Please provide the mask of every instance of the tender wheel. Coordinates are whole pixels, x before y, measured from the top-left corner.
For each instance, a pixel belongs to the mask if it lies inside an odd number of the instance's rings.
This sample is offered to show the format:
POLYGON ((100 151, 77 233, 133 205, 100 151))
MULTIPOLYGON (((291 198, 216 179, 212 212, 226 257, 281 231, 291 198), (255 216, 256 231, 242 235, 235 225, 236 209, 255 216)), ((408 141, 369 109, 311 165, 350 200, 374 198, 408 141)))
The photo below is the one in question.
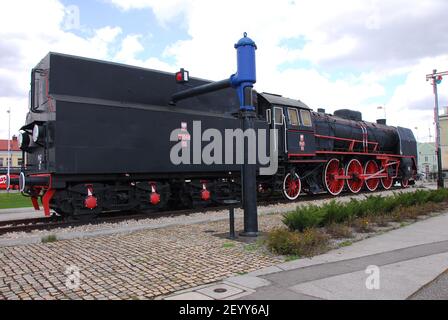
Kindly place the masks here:
POLYGON ((402 178, 401 180, 401 184, 402 188, 408 188, 409 186, 409 179, 402 178))
POLYGON ((345 179, 337 179, 336 175, 337 176, 343 176, 345 169, 340 165, 340 161, 337 159, 331 159, 327 164, 324 170, 323 177, 323 181, 324 185, 329 193, 335 196, 339 195, 342 191, 344 187, 345 179))
MULTIPOLYGON (((374 160, 370 160, 366 163, 364 171, 365 174, 370 174, 370 175, 378 172, 379 168, 377 164, 374 160)), ((372 192, 376 190, 378 187, 380 182, 380 178, 371 178, 365 180, 365 184, 368 190, 372 192)))
POLYGON ((283 194, 287 199, 292 201, 297 199, 299 197, 301 190, 301 183, 300 178, 296 172, 293 176, 290 172, 285 177, 283 183, 283 194))
POLYGON ((360 162, 356 159, 352 159, 348 164, 346 170, 346 175, 352 177, 346 181, 349 189, 352 193, 357 193, 362 189, 364 181, 359 176, 363 174, 363 168, 360 162))

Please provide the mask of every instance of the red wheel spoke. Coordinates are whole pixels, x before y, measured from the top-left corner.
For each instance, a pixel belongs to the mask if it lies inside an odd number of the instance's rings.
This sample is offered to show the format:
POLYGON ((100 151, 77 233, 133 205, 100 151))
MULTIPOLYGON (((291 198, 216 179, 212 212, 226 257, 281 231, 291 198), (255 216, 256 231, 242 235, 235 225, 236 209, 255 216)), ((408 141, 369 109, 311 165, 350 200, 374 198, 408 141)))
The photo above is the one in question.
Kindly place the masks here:
POLYGON ((285 177, 283 184, 283 193, 288 200, 296 200, 300 194, 301 190, 301 182, 299 176, 295 173, 293 177, 289 172, 285 177))
MULTIPOLYGON (((379 168, 376 162, 372 160, 371 160, 366 163, 365 168, 365 174, 369 175, 373 175, 379 171, 379 168)), ((377 189, 380 182, 380 178, 372 178, 368 179, 367 177, 366 182, 366 186, 368 190, 373 192, 377 189)))
POLYGON ((340 167, 340 165, 339 160, 335 159, 331 159, 327 164, 324 170, 324 184, 327 189, 331 194, 336 196, 342 192, 344 185, 344 180, 342 179, 335 179, 336 174, 337 175, 344 175, 344 169, 340 167))

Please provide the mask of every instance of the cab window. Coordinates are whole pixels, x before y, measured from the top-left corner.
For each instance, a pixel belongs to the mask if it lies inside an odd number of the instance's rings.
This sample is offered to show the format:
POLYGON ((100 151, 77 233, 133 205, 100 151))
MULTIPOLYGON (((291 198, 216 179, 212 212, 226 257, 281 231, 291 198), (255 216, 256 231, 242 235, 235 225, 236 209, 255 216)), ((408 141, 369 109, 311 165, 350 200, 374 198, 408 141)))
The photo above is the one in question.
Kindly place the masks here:
POLYGON ((293 126, 299 126, 299 119, 298 110, 293 108, 288 108, 288 112, 289 124, 293 126))
POLYGON ((302 123, 303 125, 308 127, 312 127, 312 125, 311 114, 309 110, 301 110, 300 112, 302 123))
POLYGON ((282 108, 278 107, 274 107, 274 120, 276 125, 283 125, 283 112, 282 108))
POLYGON ((266 120, 268 124, 271 124, 271 109, 267 109, 266 112, 266 120))

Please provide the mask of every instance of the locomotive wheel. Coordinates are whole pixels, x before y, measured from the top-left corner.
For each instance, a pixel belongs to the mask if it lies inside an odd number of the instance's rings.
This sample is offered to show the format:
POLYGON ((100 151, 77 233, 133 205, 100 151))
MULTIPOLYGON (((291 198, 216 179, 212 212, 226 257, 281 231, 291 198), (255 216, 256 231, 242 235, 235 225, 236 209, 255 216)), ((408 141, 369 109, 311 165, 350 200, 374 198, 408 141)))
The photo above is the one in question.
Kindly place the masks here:
MULTIPOLYGON (((365 174, 373 174, 378 172, 379 168, 377 164, 374 160, 370 160, 366 163, 364 171, 365 174)), ((372 179, 367 179, 365 180, 365 184, 368 190, 372 192, 376 190, 379 186, 380 180, 379 178, 370 178, 372 179)))
MULTIPOLYGON (((394 179, 388 175, 386 178, 382 178, 381 181, 382 185, 385 190, 390 190, 394 183, 394 179)), ((387 168, 386 171, 387 173, 387 168)))
POLYGON ((285 198, 291 201, 295 200, 299 197, 301 190, 301 183, 300 178, 297 173, 294 173, 294 176, 289 173, 285 176, 283 183, 283 194, 285 198))
POLYGON ((362 189, 364 181, 358 177, 363 174, 363 168, 360 162, 356 159, 352 159, 347 166, 346 170, 346 174, 347 176, 351 176, 351 178, 347 180, 347 185, 351 192, 356 194, 357 193, 362 189))
POLYGON ((344 176, 344 168, 340 166, 340 160, 333 158, 327 164, 324 170, 323 178, 323 182, 328 192, 334 196, 339 195, 342 191, 344 187, 345 179, 336 179, 335 176, 338 175, 344 176))
POLYGON ((402 188, 408 188, 409 186, 409 179, 402 178, 401 180, 401 184, 402 188))

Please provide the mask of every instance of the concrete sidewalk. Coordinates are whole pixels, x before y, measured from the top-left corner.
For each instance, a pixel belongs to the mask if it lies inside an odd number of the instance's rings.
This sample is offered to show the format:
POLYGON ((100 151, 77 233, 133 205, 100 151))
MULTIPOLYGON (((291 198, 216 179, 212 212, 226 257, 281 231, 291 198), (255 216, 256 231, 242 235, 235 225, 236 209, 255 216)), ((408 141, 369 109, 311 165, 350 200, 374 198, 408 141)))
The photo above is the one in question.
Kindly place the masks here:
POLYGON ((229 278, 221 282, 177 293, 164 299, 234 299, 249 300, 322 299, 405 299, 409 298, 420 299, 448 299, 448 292, 440 289, 447 283, 447 277, 445 272, 448 268, 448 212, 435 217, 355 243, 351 246, 338 249, 310 259, 301 259, 284 263, 240 276, 229 278), (379 289, 368 289, 366 283, 372 283, 372 270, 379 271, 379 289))

